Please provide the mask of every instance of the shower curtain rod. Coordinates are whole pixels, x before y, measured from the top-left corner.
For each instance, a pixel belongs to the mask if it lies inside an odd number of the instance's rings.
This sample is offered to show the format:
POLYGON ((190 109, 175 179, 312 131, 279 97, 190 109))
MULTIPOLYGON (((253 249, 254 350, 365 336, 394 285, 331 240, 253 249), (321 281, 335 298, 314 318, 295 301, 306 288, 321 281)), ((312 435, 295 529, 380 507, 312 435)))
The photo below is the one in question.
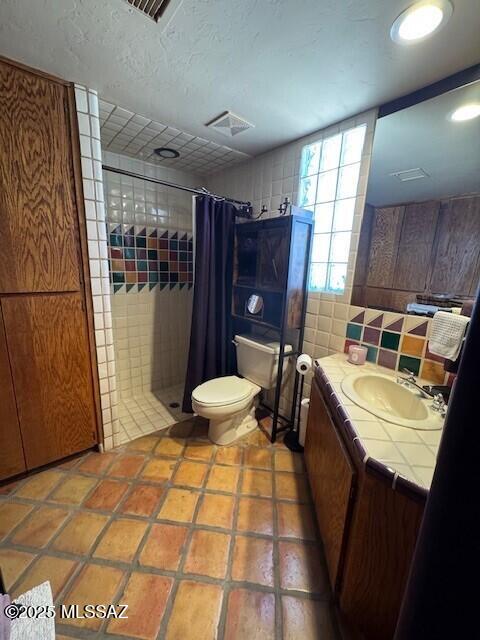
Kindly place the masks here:
POLYGON ((197 195, 201 195, 210 196, 218 200, 224 200, 245 207, 251 207, 251 203, 238 200, 224 196, 220 196, 210 192, 205 188, 192 188, 156 178, 139 174, 107 165, 103 164, 102 166, 103 170, 123 175, 130 177, 147 181, 162 185, 168 187, 188 192, 197 195))

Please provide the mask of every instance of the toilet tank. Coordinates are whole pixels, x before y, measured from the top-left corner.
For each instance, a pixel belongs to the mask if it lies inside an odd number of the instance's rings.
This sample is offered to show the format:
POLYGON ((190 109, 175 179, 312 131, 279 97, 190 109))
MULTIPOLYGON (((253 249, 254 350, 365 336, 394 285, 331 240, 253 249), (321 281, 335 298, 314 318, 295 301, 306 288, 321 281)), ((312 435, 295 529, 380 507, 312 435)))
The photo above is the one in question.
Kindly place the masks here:
MULTIPOLYGON (((278 356, 280 349, 280 342, 269 339, 250 335, 236 335, 234 342, 236 348, 238 373, 250 381, 256 383, 264 389, 269 389, 275 386, 277 378, 278 356)), ((288 366, 290 358, 284 358, 283 373, 288 366)), ((285 345, 284 350, 286 354, 292 351, 291 345, 285 345)))

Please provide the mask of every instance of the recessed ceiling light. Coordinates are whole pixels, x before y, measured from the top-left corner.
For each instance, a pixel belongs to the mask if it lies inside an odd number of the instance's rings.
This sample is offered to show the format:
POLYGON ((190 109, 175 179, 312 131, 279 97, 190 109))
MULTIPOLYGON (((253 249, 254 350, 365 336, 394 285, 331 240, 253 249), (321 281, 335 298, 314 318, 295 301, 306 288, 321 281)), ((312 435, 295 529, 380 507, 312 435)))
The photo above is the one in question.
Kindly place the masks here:
POLYGON ((402 44, 412 44, 423 40, 443 26, 444 26, 452 14, 453 7, 449 0, 423 0, 414 4, 399 15, 393 24, 390 33, 392 39, 396 42, 402 44))
POLYGON ((160 157, 166 159, 178 158, 181 154, 176 150, 171 148, 161 147, 163 148, 158 148, 154 149, 154 153, 160 157))
POLYGON ((469 103, 457 108, 451 115, 450 119, 455 122, 461 122, 470 120, 480 116, 480 103, 469 103))

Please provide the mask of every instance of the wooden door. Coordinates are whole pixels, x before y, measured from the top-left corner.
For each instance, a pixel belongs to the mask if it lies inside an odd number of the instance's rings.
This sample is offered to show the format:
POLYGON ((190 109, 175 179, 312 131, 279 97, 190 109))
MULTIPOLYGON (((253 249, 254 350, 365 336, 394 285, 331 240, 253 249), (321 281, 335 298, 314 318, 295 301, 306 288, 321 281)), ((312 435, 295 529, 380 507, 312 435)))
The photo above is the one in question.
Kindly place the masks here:
POLYGON ((86 323, 81 294, 66 294, 26 296, 14 296, 3 298, 2 303, 7 340, 27 468, 34 468, 93 446, 96 441, 96 426, 86 323))
POLYGON ((317 382, 314 379, 311 394, 305 446, 305 457, 310 485, 312 490, 317 518, 322 539, 332 589, 338 592, 353 502, 356 474, 355 469, 324 402, 317 382))
POLYGON ((0 61, 0 235, 2 249, 0 253, 0 293, 65 291, 80 290, 77 221, 73 186, 71 139, 68 120, 67 89, 64 85, 0 61))
POLYGON ((431 289, 433 293, 446 293, 469 296, 476 290, 478 274, 477 266, 480 254, 480 195, 452 199, 442 204, 440 215, 438 233, 438 243, 436 257, 432 272, 431 289))
POLYGON ((3 320, 0 306, 0 480, 24 472, 26 468, 14 394, 7 348, 4 331, 3 320))

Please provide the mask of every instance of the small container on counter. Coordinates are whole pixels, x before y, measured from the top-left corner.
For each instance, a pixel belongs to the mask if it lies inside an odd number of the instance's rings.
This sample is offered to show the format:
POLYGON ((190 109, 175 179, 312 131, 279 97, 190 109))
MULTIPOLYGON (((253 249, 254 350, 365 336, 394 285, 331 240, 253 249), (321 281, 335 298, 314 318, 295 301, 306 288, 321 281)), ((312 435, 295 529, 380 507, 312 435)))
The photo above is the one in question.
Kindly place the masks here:
POLYGON ((367 353, 367 348, 359 345, 350 345, 348 351, 348 362, 357 365, 364 365, 366 361, 367 353))

